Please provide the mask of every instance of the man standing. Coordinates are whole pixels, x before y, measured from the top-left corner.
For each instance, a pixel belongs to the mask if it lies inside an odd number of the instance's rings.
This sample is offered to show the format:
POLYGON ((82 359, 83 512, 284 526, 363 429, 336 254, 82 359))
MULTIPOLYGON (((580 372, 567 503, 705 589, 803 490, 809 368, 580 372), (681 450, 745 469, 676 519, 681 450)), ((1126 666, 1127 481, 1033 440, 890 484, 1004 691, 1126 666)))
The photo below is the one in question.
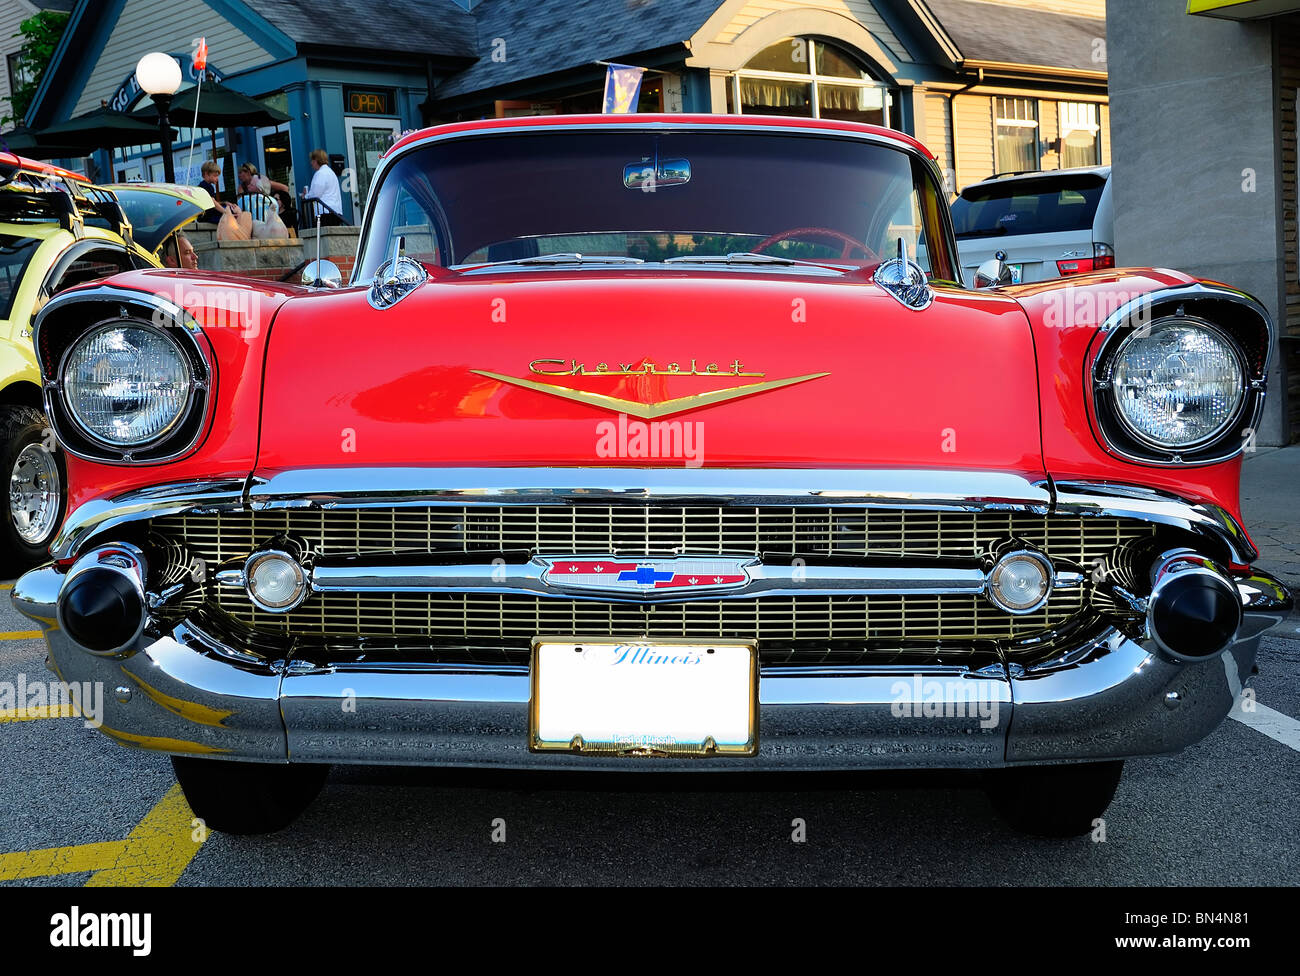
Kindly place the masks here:
POLYGON ((343 205, 339 180, 330 164, 328 154, 322 149, 313 149, 310 155, 310 163, 314 172, 310 186, 304 193, 304 198, 312 202, 307 212, 313 225, 318 215, 322 226, 337 226, 342 223, 341 214, 343 205))

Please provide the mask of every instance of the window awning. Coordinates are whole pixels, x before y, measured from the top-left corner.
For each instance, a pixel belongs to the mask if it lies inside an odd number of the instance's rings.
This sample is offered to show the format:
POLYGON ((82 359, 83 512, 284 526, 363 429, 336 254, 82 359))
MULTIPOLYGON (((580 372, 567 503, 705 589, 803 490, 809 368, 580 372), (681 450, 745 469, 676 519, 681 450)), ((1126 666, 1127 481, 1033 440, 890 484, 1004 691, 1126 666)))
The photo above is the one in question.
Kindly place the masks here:
POLYGON ((1294 0, 1188 0, 1188 13, 1224 19, 1243 20, 1252 20, 1300 12, 1300 4, 1294 0))

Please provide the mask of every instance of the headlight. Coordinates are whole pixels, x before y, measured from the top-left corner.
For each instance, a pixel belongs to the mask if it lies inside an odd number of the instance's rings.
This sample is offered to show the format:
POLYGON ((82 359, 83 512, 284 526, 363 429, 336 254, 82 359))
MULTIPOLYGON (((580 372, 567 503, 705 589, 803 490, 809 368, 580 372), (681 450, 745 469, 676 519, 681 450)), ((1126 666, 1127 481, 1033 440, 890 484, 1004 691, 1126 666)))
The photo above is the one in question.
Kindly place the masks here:
POLYGON ((68 349, 61 370, 64 402, 73 420, 93 439, 117 448, 149 444, 166 435, 183 417, 194 387, 191 365, 177 343, 158 330, 144 326, 125 324, 101 327, 88 333, 68 349))
POLYGON ((1184 318, 1171 318, 1156 322, 1149 330, 1138 330, 1124 340, 1115 355, 1110 375, 1115 407, 1122 422, 1140 441, 1162 448, 1183 449, 1211 441, 1236 423, 1246 395, 1246 372, 1242 357, 1234 343, 1223 333, 1206 323, 1184 318))

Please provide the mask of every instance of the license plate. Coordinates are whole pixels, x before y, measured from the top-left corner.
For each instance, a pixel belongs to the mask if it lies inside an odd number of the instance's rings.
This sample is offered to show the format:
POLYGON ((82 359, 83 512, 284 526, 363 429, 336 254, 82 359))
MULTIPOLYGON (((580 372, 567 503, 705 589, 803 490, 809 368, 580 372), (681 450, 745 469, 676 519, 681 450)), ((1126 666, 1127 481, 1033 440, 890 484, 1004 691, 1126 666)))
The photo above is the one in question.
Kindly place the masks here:
POLYGON ((535 751, 564 751, 582 754, 671 756, 754 755, 757 749, 757 655, 754 643, 597 640, 547 638, 534 641, 531 672, 530 748, 535 751))
POLYGON ((1023 264, 1009 264, 1008 267, 1011 273, 1011 278, 1012 284, 1018 284, 1022 282, 1023 276, 1023 264))

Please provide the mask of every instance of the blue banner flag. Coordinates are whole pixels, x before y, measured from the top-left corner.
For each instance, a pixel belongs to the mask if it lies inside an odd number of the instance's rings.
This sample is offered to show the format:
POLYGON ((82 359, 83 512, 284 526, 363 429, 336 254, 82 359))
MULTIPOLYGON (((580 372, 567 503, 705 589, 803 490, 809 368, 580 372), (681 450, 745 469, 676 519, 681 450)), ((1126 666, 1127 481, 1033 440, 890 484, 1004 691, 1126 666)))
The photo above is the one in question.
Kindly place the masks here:
POLYGON ((615 64, 608 64, 604 95, 603 114, 623 114, 634 113, 636 109, 644 68, 615 64))

